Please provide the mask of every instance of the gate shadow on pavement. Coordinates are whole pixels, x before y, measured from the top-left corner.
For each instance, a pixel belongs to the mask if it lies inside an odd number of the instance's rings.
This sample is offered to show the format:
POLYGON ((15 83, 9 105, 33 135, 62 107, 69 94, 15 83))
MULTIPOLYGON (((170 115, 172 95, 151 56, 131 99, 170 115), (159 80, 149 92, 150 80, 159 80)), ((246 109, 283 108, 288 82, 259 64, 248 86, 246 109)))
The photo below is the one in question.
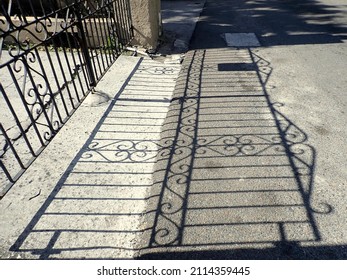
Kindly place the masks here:
POLYGON ((267 88, 267 83, 271 75, 272 69, 270 64, 250 49, 212 49, 191 51, 187 55, 177 83, 173 100, 163 128, 159 154, 148 213, 148 225, 141 255, 141 259, 166 259, 243 258, 254 259, 258 258, 283 259, 337 258, 335 249, 324 255, 321 248, 307 248, 312 244, 318 245, 322 238, 315 216, 333 212, 333 207, 323 202, 311 201, 314 185, 316 150, 308 144, 308 136, 278 110, 282 104, 272 103, 267 88))
POLYGON ((147 59, 142 59, 137 65, 123 86, 114 98, 87 141, 73 160, 50 195, 9 250, 23 255, 23 258, 56 259, 103 259, 132 258, 136 249, 138 236, 143 230, 142 220, 152 182, 153 165, 157 156, 161 125, 165 118, 174 86, 174 82, 179 72, 180 65, 166 65, 147 59))

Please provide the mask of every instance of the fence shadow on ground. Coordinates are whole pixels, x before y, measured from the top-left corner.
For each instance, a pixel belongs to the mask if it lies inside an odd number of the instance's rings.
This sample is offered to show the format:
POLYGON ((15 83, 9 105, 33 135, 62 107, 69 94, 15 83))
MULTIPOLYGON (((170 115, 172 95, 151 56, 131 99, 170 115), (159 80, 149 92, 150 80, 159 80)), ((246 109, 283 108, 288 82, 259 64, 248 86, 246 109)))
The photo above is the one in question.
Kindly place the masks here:
POLYGON ((48 198, 9 250, 21 254, 26 258, 55 259, 103 259, 132 258, 135 250, 137 237, 144 230, 142 223, 147 196, 152 186, 152 172, 158 149, 161 125, 166 115, 174 84, 172 76, 177 77, 180 66, 169 66, 143 59, 135 68, 125 84, 112 101, 87 141, 71 163, 48 198))
POLYGON ((252 49, 192 50, 187 56, 177 84, 174 97, 163 129, 158 159, 148 214, 148 226, 140 259, 203 259, 207 258, 256 259, 301 259, 346 257, 343 247, 318 247, 322 238, 315 216, 332 213, 333 207, 324 202, 311 201, 314 185, 316 151, 308 142, 308 135, 279 111, 280 104, 272 103, 266 86, 273 68, 252 49))
POLYGON ((281 104, 273 103, 268 93, 267 84, 272 71, 271 65, 252 49, 194 50, 188 53, 176 85, 175 95, 167 112, 170 93, 163 77, 175 74, 175 67, 146 65, 142 63, 113 101, 88 140, 62 177, 56 187, 10 250, 14 252, 30 254, 41 259, 59 258, 72 259, 114 259, 121 258, 164 259, 294 259, 346 258, 345 246, 318 246, 323 239, 316 219, 316 215, 327 215, 335 209, 325 201, 313 200, 316 151, 308 142, 308 135, 280 112, 281 104), (161 75, 161 86, 152 83, 161 75), (137 87, 142 80, 144 87, 137 87), (154 179, 152 169, 155 162, 154 179), (148 82, 149 74, 153 82, 148 82))

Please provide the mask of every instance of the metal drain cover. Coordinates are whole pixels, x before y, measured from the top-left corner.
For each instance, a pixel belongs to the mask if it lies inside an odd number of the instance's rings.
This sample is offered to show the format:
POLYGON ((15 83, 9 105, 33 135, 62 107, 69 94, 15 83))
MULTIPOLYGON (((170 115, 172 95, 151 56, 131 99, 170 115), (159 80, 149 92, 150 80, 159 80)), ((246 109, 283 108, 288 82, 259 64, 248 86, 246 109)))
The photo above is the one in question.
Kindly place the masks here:
POLYGON ((225 39, 228 47, 258 47, 261 45, 260 44, 255 34, 253 33, 225 33, 225 39))

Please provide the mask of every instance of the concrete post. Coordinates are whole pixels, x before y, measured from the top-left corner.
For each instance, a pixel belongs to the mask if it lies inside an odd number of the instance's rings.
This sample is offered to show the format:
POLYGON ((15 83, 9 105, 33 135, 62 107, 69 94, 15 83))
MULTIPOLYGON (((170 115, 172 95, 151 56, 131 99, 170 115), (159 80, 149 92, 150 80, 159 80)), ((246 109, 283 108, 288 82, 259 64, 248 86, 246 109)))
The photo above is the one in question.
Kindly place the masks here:
POLYGON ((160 11, 161 9, 160 4, 160 0, 137 0, 135 1, 130 1, 133 24, 134 30, 134 39, 133 44, 142 46, 149 49, 156 49, 160 32, 161 25, 160 18, 160 11))

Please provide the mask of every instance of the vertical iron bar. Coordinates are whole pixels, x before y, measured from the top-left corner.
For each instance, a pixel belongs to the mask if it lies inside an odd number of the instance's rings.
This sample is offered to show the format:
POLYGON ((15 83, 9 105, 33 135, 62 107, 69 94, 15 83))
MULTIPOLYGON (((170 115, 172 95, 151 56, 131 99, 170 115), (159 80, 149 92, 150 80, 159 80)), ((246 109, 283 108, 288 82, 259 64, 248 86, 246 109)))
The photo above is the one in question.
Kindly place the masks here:
POLYGON ((128 43, 130 42, 134 35, 134 31, 132 23, 132 16, 130 4, 129 0, 127 1, 126 2, 127 8, 127 12, 129 13, 127 13, 129 28, 129 35, 130 35, 128 43))
POLYGON ((118 46, 120 38, 119 37, 117 33, 117 27, 116 18, 115 5, 114 0, 111 6, 111 3, 109 8, 110 10, 110 14, 109 19, 110 21, 108 25, 107 25, 109 34, 112 34, 112 37, 114 41, 114 50, 111 51, 112 59, 115 60, 119 55, 119 46, 118 46))
MULTIPOLYGON (((54 39, 55 39, 54 37, 52 41, 53 45, 54 51, 56 55, 58 63, 64 82, 64 83, 66 86, 67 91, 70 101, 72 108, 75 109, 75 105, 73 99, 70 89, 68 85, 68 82, 65 74, 65 70, 62 64, 61 59, 60 57, 58 48, 54 39)), ((60 84, 58 87, 58 91, 61 91, 60 84)), ((60 83, 57 80, 58 84, 60 83)))
MULTIPOLYGON (((90 52, 92 52, 92 59, 94 63, 94 68, 97 81, 98 80, 102 72, 102 68, 101 67, 98 53, 96 49, 96 48, 91 49, 91 46, 90 47, 90 52), (94 55, 93 57, 93 53, 94 51, 94 55)), ((89 31, 88 28, 84 31, 88 34, 88 38, 90 45, 91 45, 92 45, 91 41, 93 37, 93 41, 94 39, 93 34, 92 35, 93 26, 92 19, 88 18, 88 21, 90 29, 89 31)), ((87 18, 85 19, 86 21, 87 19, 87 18)), ((92 42, 95 43, 94 41, 92 42)))
POLYGON ((107 11, 108 15, 108 20, 106 23, 106 32, 108 32, 112 38, 112 48, 109 53, 110 57, 110 58, 113 62, 117 56, 118 58, 118 48, 117 43, 118 37, 116 33, 115 32, 116 23, 115 12, 115 6, 114 2, 116 2, 114 0, 109 3, 107 11))
POLYGON ((78 11, 74 10, 75 15, 77 20, 76 25, 77 29, 78 27, 79 33, 78 31, 81 40, 80 44, 83 56, 86 64, 89 81, 90 86, 95 87, 96 85, 96 81, 93 69, 91 62, 91 58, 89 52, 86 38, 82 22, 82 20, 81 16, 78 11))
POLYGON ((51 88, 50 84, 47 79, 47 75, 40 56, 36 47, 35 51, 40 67, 45 80, 47 84, 48 89, 50 97, 51 97, 51 101, 58 115, 60 123, 64 122, 63 121, 61 116, 60 111, 56 103, 55 97, 51 88))
POLYGON ((121 19, 119 12, 120 11, 119 0, 116 0, 115 5, 115 13, 117 20, 118 34, 119 40, 120 40, 123 45, 124 43, 124 37, 125 37, 121 19))
POLYGON ((107 32, 106 33, 105 24, 107 24, 108 17, 107 16, 107 10, 106 8, 108 4, 103 1, 102 5, 99 7, 97 12, 99 23, 100 32, 102 45, 100 49, 101 53, 101 57, 104 62, 105 60, 104 71, 110 66, 110 65, 107 53, 108 44, 112 43, 111 42, 111 38, 107 32))
POLYGON ((104 44, 102 50, 105 57, 106 62, 106 66, 109 67, 111 63, 110 58, 110 54, 112 46, 112 39, 111 35, 107 30, 108 17, 106 5, 99 10, 102 16, 101 18, 100 16, 100 20, 102 20, 102 23, 100 23, 102 36, 104 38, 103 42, 104 44), (105 41, 106 39, 106 43, 105 41))
MULTIPOLYGON (((77 89, 75 83, 73 75, 70 64, 69 60, 66 53, 66 49, 62 41, 62 35, 63 35, 62 33, 58 35, 60 43, 62 46, 62 48, 65 60, 69 73, 71 77, 71 81, 73 85, 76 97, 77 97, 77 101, 80 102, 80 98, 79 98, 77 89)), ((69 81, 67 81, 66 86, 68 89, 69 85, 69 81)), ((73 108, 75 108, 75 103, 74 106, 73 108)), ((67 29, 65 32, 67 33, 67 29)))
POLYGON ((128 12, 127 1, 125 1, 123 0, 123 13, 125 24, 126 31, 126 35, 127 43, 128 43, 130 39, 129 32, 130 26, 129 28, 128 12))
POLYGON ((41 144, 42 145, 44 145, 45 144, 42 138, 35 121, 31 113, 25 100, 24 94, 21 90, 17 80, 14 74, 12 69, 11 69, 10 65, 7 65, 8 69, 15 86, 23 105, 27 113, 30 120, 33 125, 34 129, 41 144))
MULTIPOLYGON (((44 115, 47 122, 47 124, 49 128, 52 133, 52 136, 55 132, 53 126, 49 118, 45 109, 45 107, 40 95, 40 94, 36 85, 33 77, 30 71, 30 68, 26 59, 23 59, 23 63, 25 67, 28 71, 28 75, 31 83, 33 87, 33 90, 36 96, 40 106, 42 110, 43 115, 44 115)), ((49 139, 44 139, 47 140, 49 139)))
MULTIPOLYGON (((76 27, 77 29, 75 32, 75 28, 76 24, 75 24, 71 26, 71 28, 72 32, 74 41, 77 45, 76 49, 78 58, 83 74, 85 84, 87 88, 87 92, 83 90, 83 95, 85 96, 88 91, 90 90, 92 85, 90 83, 89 73, 85 66, 87 66, 85 57, 84 56, 82 49, 82 43, 81 39, 79 35, 79 31, 78 27, 76 27)), ((90 67, 92 68, 92 64, 89 65, 91 65, 90 67)))
POLYGON ((1 83, 0 84, 0 90, 2 93, 4 99, 15 120, 16 124, 20 131, 20 132, 24 139, 29 149, 30 153, 34 156, 35 156, 35 152, 34 152, 32 147, 28 139, 19 119, 4 89, 1 83))
POLYGON ((59 81, 57 75, 53 62, 51 56, 50 51, 49 51, 47 46, 45 43, 44 48, 45 46, 45 51, 47 55, 54 78, 57 86, 58 92, 62 100, 66 115, 68 116, 69 114, 69 110, 68 110, 66 102, 61 90, 60 89, 59 81))
POLYGON ((86 70, 84 66, 84 62, 83 57, 82 59, 83 54, 81 54, 80 49, 81 48, 80 41, 76 39, 75 35, 73 38, 74 38, 75 43, 77 43, 77 47, 76 50, 78 58, 80 64, 81 70, 83 74, 85 84, 87 88, 87 91, 85 91, 83 89, 83 95, 87 95, 86 94, 88 90, 90 90, 90 85, 88 81, 88 73, 86 73, 86 70))
MULTIPOLYGON (((88 50, 91 55, 91 60, 95 77, 95 78, 97 81, 99 76, 98 72, 98 69, 101 70, 97 55, 93 55, 93 51, 89 46, 88 50)), ((87 35, 86 39, 87 37, 89 44, 90 46, 91 44, 91 37, 89 33, 88 28, 91 28, 91 22, 89 21, 90 22, 85 21, 84 26, 86 26, 85 32, 87 35)))
POLYGON ((103 9, 104 18, 105 20, 103 24, 103 30, 105 34, 105 38, 109 38, 109 42, 107 42, 108 44, 105 49, 105 55, 108 62, 108 67, 110 67, 118 56, 118 50, 117 45, 115 41, 116 36, 114 34, 112 26, 115 20, 113 17, 113 12, 112 14, 113 8, 113 2, 115 1, 110 1, 103 9))
MULTIPOLYGON (((84 97, 84 91, 80 75, 78 74, 79 70, 77 62, 75 56, 72 44, 71 45, 70 37, 68 33, 69 32, 65 32, 66 37, 67 39, 68 45, 73 62, 75 68, 74 71, 75 72, 74 75, 76 75, 78 79, 82 94, 84 97)), ((77 90, 76 93, 79 97, 77 90)), ((71 31, 73 31, 72 29, 71 27, 71 31)), ((80 99, 81 98, 77 99, 80 100, 80 99)))
MULTIPOLYGON (((102 49, 99 47, 106 44, 104 44, 102 36, 99 35, 100 21, 102 19, 98 17, 99 18, 93 17, 93 18, 90 18, 91 23, 93 21, 96 35, 96 37, 95 37, 95 34, 92 34, 93 37, 93 43, 97 45, 93 47, 95 48, 96 52, 97 53, 97 49, 99 49, 100 50, 100 60, 101 60, 102 66, 103 68, 101 68, 101 66, 99 66, 100 67, 100 74, 103 73, 103 70, 105 70, 105 63, 104 63, 103 55, 102 55, 102 51, 101 51, 102 49), (101 45, 100 43, 100 41, 102 41, 103 44, 101 45), (99 23, 97 23, 97 19, 98 19, 99 23), (100 40, 100 37, 101 37, 101 40, 100 40)), ((97 57, 99 57, 99 55, 97 57)))
POLYGON ((124 40, 126 41, 123 42, 124 46, 127 42, 128 38, 126 30, 127 26, 126 25, 126 21, 124 13, 124 1, 122 0, 120 0, 120 15, 122 23, 122 27, 124 28, 125 35, 123 36, 125 36, 124 40))

